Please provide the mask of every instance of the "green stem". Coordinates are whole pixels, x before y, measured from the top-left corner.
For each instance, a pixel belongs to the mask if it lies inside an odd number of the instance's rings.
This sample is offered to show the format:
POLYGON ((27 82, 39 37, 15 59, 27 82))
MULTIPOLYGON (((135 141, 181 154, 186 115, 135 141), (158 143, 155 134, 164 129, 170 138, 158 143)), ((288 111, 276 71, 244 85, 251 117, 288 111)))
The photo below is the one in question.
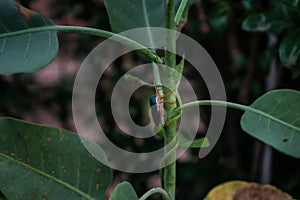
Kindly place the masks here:
POLYGON ((160 193, 164 199, 169 200, 170 200, 170 196, 169 198, 168 194, 164 189, 157 187, 158 188, 153 188, 144 194, 139 200, 145 200, 150 196, 156 193, 160 193))
MULTIPOLYGON (((174 162, 165 167, 163 173, 163 182, 164 188, 170 196, 170 200, 175 200, 176 180, 176 151, 174 151, 170 157, 171 160, 174 160, 174 162)), ((176 52, 176 31, 167 31, 166 42, 165 63, 168 67, 175 69, 176 65, 176 54, 173 52, 176 52)), ((164 131, 165 151, 166 154, 172 150, 173 145, 168 145, 176 136, 177 131, 176 128, 176 121, 175 121, 164 127, 164 131)), ((166 9, 166 28, 168 29, 175 30, 174 17, 174 0, 167 0, 166 9)), ((176 104, 171 104, 165 103, 164 106, 168 116, 172 115, 172 111, 176 108, 176 104)), ((174 94, 171 95, 168 95, 165 99, 170 102, 177 100, 174 94)), ((165 78, 167 78, 166 82, 171 84, 172 80, 172 75, 165 78)), ((174 88, 170 88, 173 90, 177 87, 174 84, 174 88)), ((167 90, 163 92, 167 94, 167 90)))
POLYGON ((183 14, 184 10, 186 7, 188 0, 182 0, 179 7, 174 19, 174 23, 177 25, 179 24, 183 14))
POLYGON ((244 110, 244 111, 248 110, 249 106, 247 106, 235 103, 225 101, 213 100, 200 100, 198 101, 194 101, 183 104, 176 108, 174 111, 178 111, 182 109, 189 108, 187 107, 200 106, 212 105, 215 106, 222 106, 236 109, 240 110, 244 110))
POLYGON ((41 32, 50 31, 66 32, 77 33, 86 34, 99 37, 110 38, 122 44, 134 49, 139 49, 139 51, 156 63, 160 63, 159 64, 163 63, 163 61, 154 51, 147 48, 141 44, 135 41, 128 38, 112 32, 107 31, 94 28, 86 27, 74 26, 52 25, 54 26, 49 26, 39 27, 21 30, 13 32, 11 32, 0 34, 0 39, 3 38, 16 36, 25 34, 41 32))
MULTIPOLYGON (((158 85, 162 85, 161 79, 160 76, 159 68, 157 64, 156 63, 152 63, 154 76, 156 86, 158 85)), ((161 94, 163 94, 163 91, 160 91, 161 94)))
POLYGON ((267 118, 283 125, 299 131, 300 131, 300 128, 293 125, 285 122, 263 111, 257 109, 250 106, 243 105, 235 103, 223 101, 215 100, 201 100, 199 101, 195 101, 184 104, 183 104, 175 109, 174 111, 178 111, 182 109, 194 106, 202 106, 209 105, 218 106, 222 106, 230 108, 232 108, 240 110, 252 112, 267 118))

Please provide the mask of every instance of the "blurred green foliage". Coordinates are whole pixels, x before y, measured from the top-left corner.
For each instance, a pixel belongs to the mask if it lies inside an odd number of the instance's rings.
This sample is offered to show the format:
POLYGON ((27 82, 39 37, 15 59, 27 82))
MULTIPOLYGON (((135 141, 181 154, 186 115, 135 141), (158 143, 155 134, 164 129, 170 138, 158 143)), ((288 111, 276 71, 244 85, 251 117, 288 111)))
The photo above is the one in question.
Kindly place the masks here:
MULTIPOLYGON (((300 80, 299 76, 300 68, 299 58, 300 52, 299 34, 300 8, 298 1, 278 0, 274 1, 250 0, 231 1, 227 0, 201 0, 191 7, 188 21, 182 31, 196 40, 208 51, 219 68, 226 86, 228 101, 249 104, 270 89, 279 88, 288 88, 300 90, 300 80), (294 53, 293 48, 299 48, 294 53), (272 77, 273 69, 276 74, 272 77)), ((222 182, 235 179, 255 181, 260 181, 263 172, 261 168, 262 164, 263 145, 242 131, 239 124, 241 112, 229 110, 224 130, 219 141, 212 152, 204 159, 198 161, 198 151, 191 150, 190 159, 178 162, 177 184, 178 190, 178 199, 200 199, 204 197, 210 188, 222 182)), ((19 74, 8 76, 0 77, 1 99, 0 114, 20 118, 24 117, 24 113, 37 105, 50 109, 55 108, 57 116, 65 128, 70 128, 67 121, 71 113, 71 98, 74 76, 66 77, 54 86, 35 85, 35 74, 19 74)), ((121 147, 137 151, 148 151, 161 145, 153 139, 142 143, 126 136, 120 136, 120 131, 114 122, 110 109, 110 96, 114 84, 128 69, 127 63, 128 59, 123 57, 114 63, 113 69, 104 75, 99 84, 106 87, 99 87, 96 97, 98 116, 102 119, 99 123, 104 123, 110 138, 121 147)), ((102 1, 82 0, 54 0, 50 9, 52 13, 49 17, 55 20, 61 20, 71 14, 74 24, 78 20, 83 20, 91 26, 107 30, 110 29, 107 15, 102 1)), ((275 151, 272 158, 271 183, 296 198, 300 198, 300 161, 275 151)), ((86 55, 100 40, 87 36, 79 36, 74 39, 65 35, 60 35, 60 44, 64 50, 64 45, 76 45, 71 53, 77 58, 86 55)), ((147 112, 145 112, 145 104, 154 91, 146 89, 141 89, 142 95, 134 95, 132 99, 132 117, 138 124, 143 124, 147 118, 147 112)), ((193 68, 187 65, 183 73, 191 82, 200 99, 206 99, 210 97, 200 76, 193 73, 193 68)), ((128 174, 128 181, 133 185, 139 196, 146 191, 149 180, 155 173, 148 173, 144 174, 128 174)), ((201 115, 204 125, 208 125, 210 117, 210 108, 203 108, 201 115)), ((133 54, 128 57, 135 62, 142 63, 144 58, 137 54, 133 54)), ((23 0, 22 4, 29 7, 33 1, 23 0)), ((115 170, 115 177, 121 177, 122 173, 115 170)), ((199 134, 205 134, 205 127, 199 134)))

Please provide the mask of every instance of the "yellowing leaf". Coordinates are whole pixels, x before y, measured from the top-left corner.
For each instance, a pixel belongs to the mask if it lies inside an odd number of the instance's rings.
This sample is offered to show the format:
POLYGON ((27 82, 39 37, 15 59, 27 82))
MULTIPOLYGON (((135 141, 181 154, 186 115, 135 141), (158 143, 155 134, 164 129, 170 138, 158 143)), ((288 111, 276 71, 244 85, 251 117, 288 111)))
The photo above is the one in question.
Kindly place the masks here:
POLYGON ((222 199, 223 200, 251 200, 255 199, 268 200, 291 200, 293 199, 289 194, 285 193, 273 186, 269 185, 262 185, 260 184, 243 181, 229 181, 231 182, 226 182, 219 185, 212 189, 208 194, 205 199, 206 200, 218 200, 222 199))
POLYGON ((221 200, 219 199, 226 200, 232 200, 237 190, 238 190, 247 186, 248 184, 247 182, 243 181, 229 181, 231 182, 226 182, 219 185, 215 187, 210 191, 205 199, 208 200, 221 200))

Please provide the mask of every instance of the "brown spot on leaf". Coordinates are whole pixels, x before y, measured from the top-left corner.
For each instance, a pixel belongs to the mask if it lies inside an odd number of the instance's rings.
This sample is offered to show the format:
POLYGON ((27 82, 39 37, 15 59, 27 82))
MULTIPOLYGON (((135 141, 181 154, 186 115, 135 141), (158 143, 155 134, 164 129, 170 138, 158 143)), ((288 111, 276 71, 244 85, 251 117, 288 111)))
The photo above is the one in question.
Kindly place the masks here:
POLYGON ((95 168, 95 173, 98 174, 101 172, 101 168, 97 168, 96 170, 95 168))
POLYGON ((292 200, 293 198, 289 195, 288 194, 283 192, 275 187, 270 185, 262 185, 254 183, 252 183, 247 186, 237 191, 233 199, 234 200, 292 200))
POLYGON ((33 11, 27 8, 26 8, 19 4, 17 4, 17 7, 20 13, 23 17, 25 20, 25 21, 29 21, 33 14, 34 15, 36 12, 33 11))

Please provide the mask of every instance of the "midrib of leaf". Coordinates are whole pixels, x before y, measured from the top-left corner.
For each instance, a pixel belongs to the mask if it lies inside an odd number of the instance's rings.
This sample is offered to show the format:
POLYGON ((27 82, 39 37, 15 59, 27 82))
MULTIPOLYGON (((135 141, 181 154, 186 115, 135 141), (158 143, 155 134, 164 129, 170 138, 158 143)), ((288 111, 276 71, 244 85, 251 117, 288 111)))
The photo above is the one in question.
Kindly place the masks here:
POLYGON ((0 53, 2 53, 4 49, 6 43, 6 39, 5 41, 4 39, 2 45, 0 49, 0 53))
POLYGON ((57 178, 50 175, 31 166, 29 165, 12 158, 11 157, 6 155, 7 154, 0 153, 0 157, 1 156, 11 161, 20 166, 24 167, 26 169, 33 171, 33 172, 45 177, 53 181, 58 183, 83 197, 89 200, 93 200, 95 199, 91 197, 87 194, 67 183, 62 181, 57 178))
MULTIPOLYGON (((148 12, 146 4, 146 0, 142 0, 143 9, 143 13, 146 26, 146 27, 150 27, 150 23, 148 17, 148 12)), ((153 45, 153 39, 150 32, 148 30, 147 34, 148 32, 148 35, 151 45, 153 45)))
POLYGON ((144 17, 147 28, 148 26, 149 28, 150 24, 149 22, 147 12, 148 14, 147 10, 145 0, 142 0, 143 10, 144 17))
POLYGON ((27 54, 30 46, 31 38, 31 34, 29 34, 28 37, 27 43, 24 53, 24 55, 23 55, 26 62, 27 62, 28 58, 27 60, 27 54))
MULTIPOLYGON (((26 62, 27 62, 28 58, 27 60, 27 56, 26 56, 30 45, 31 37, 31 33, 29 33, 28 36, 27 44, 24 52, 23 56, 26 62)), ((14 4, 13 1, 8 1, 8 2, 12 8, 13 7, 16 11, 17 9, 15 2, 14 4)), ((3 46, 1 47, 0 52, 2 52, 4 50, 6 42, 6 38, 4 38, 3 46)), ((1 19, 1 23, 4 28, 8 34, 8 32, 9 32, 6 25, 5 26, 5 22, 4 24, 2 20, 1 19)), ((30 28, 27 23, 23 22, 22 24, 23 24, 25 28, 26 26, 26 29, 29 29, 30 28)))
MULTIPOLYGON (((6 43, 6 38, 4 38, 3 41, 2 45, 0 49, 0 53, 2 53, 5 47, 6 43)), ((7 33, 8 31, 6 25, 4 24, 1 18, 0 19, 0 23, 4 28, 6 31, 7 33)))
MULTIPOLYGON (((144 19, 145 21, 146 27, 150 27, 150 23, 148 17, 148 12, 146 4, 146 0, 142 0, 143 12, 144 19)), ((161 81, 158 67, 154 62, 152 65, 154 73, 155 80, 156 84, 161 85, 161 81)), ((148 32, 149 41, 150 39, 150 44, 152 45, 154 44, 152 36, 150 32, 148 30, 147 34, 148 32)))

